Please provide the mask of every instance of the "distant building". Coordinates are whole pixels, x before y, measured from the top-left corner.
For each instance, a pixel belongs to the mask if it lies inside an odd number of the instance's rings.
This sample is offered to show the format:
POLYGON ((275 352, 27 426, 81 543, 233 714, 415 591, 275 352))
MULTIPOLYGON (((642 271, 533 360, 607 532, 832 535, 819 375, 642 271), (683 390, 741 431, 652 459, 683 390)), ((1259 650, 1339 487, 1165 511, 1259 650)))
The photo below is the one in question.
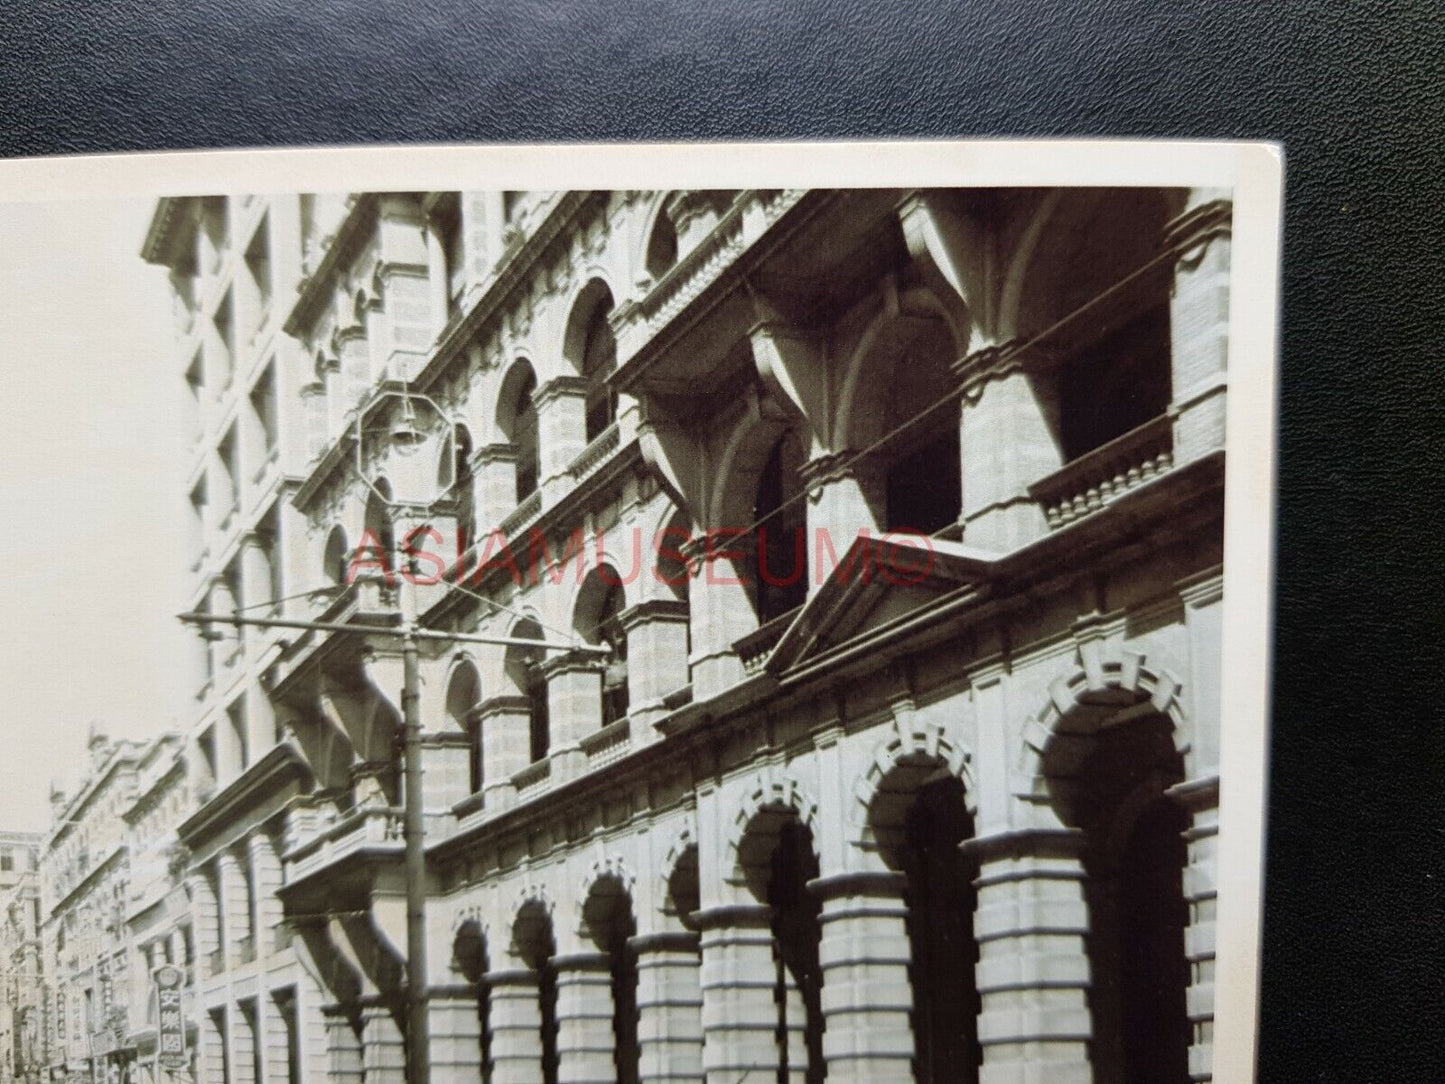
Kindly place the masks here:
POLYGON ((39 1084, 43 1055, 42 1027, 43 1013, 39 892, 37 871, 38 853, 43 836, 39 833, 0 831, 0 982, 3 986, 3 1000, 0 1004, 0 1080, 39 1084))
POLYGON ((1230 199, 1224 191, 1143 189, 453 192, 165 199, 157 206, 143 255, 170 268, 191 418, 192 608, 346 624, 337 632, 219 630, 198 643, 188 753, 199 805, 180 823, 198 964, 201 1084, 400 1084, 406 1046, 405 983, 425 984, 434 1081, 1087 1081, 1211 1079, 1230 199), (421 664, 429 968, 410 976, 405 951, 398 643, 374 630, 399 621, 396 568, 422 549, 448 578, 417 589, 421 625, 494 643, 428 642, 421 664), (438 405, 444 425, 419 432, 420 395, 438 405), (425 477, 449 492, 423 512, 425 477))

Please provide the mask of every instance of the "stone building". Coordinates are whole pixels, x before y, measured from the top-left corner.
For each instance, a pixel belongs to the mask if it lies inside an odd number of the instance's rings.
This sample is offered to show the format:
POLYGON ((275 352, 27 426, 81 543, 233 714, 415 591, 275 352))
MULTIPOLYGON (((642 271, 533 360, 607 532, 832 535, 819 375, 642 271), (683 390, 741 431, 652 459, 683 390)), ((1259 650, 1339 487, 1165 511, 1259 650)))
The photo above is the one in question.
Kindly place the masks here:
POLYGON ((177 827, 195 805, 182 738, 169 733, 148 745, 138 758, 135 797, 122 812, 129 838, 130 872, 125 914, 127 953, 130 967, 125 998, 129 1007, 127 1045, 132 1054, 131 1084, 165 1084, 176 1072, 158 1064, 158 1004, 153 986, 155 969, 170 963, 184 970, 183 1015, 190 1025, 182 1039, 189 1066, 193 1067, 195 1044, 195 954, 191 907, 184 880, 186 855, 178 840, 177 827))
POLYGON ((1217 190, 877 190, 446 192, 161 201, 143 255, 173 269, 182 368, 197 408, 195 605, 348 626, 340 631, 226 633, 201 645, 191 757, 211 784, 181 828, 201 959, 200 1076, 208 1084, 385 1084, 403 1079, 406 982, 425 982, 432 1077, 439 1081, 1148 1081, 1210 1078, 1230 198, 1217 190), (410 976, 405 959, 399 643, 378 632, 413 603, 423 628, 498 642, 427 641, 421 667, 428 946, 426 974, 410 976), (397 568, 444 571, 410 588, 397 568))
POLYGON ((45 984, 47 1079, 78 1084, 101 1084, 123 1080, 134 1057, 128 1041, 130 1022, 130 981, 126 913, 130 871, 130 846, 123 813, 134 800, 143 743, 123 739, 112 740, 93 723, 88 738, 89 761, 85 774, 67 789, 53 784, 51 794, 51 827, 42 849, 39 863, 45 984))
POLYGON ((0 830, 0 983, 3 987, 3 1002, 0 1006, 0 1080, 38 1084, 44 1049, 41 1022, 43 1018, 39 891, 37 871, 39 848, 44 837, 39 833, 0 830))

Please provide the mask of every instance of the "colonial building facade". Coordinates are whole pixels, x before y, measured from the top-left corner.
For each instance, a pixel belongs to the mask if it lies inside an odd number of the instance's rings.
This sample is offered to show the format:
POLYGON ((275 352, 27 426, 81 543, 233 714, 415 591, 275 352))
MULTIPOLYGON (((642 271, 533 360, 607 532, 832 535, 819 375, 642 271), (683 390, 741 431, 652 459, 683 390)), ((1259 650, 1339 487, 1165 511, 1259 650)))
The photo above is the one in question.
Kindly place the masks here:
POLYGON ((38 833, 0 830, 0 980, 3 984, 3 1003, 0 1007, 0 1080, 38 1083, 43 1059, 43 1032, 44 1004, 41 987, 40 898, 38 876, 38 856, 43 837, 38 833))
POLYGON ((143 253, 173 272, 179 349, 195 435, 193 609, 342 625, 334 630, 217 632, 198 643, 190 767, 205 789, 180 827, 199 963, 199 1076, 208 1084, 387 1084, 404 1079, 407 983, 425 986, 432 1077, 440 1081, 1162 1081, 1210 1079, 1230 198, 1204 190, 881 190, 446 192, 162 200, 143 253), (440 638, 424 640, 420 679, 426 844, 426 973, 407 967, 400 755, 402 681, 401 606, 440 638))

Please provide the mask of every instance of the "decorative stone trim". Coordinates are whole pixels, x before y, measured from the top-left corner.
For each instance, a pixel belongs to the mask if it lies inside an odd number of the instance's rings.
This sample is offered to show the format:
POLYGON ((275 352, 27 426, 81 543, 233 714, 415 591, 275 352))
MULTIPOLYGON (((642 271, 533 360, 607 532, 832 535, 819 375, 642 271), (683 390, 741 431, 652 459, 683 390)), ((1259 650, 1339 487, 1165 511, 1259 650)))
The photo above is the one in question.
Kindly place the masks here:
POLYGON ((1146 667, 1144 654, 1127 649, 1119 650, 1117 658, 1106 659, 1103 654, 1112 648, 1100 638, 1089 637, 1079 644, 1078 662, 1071 673, 1059 676, 1049 685, 1050 701, 1025 724, 1016 764, 1015 794, 1028 801, 1048 801, 1043 765, 1044 756, 1057 735, 1060 721, 1078 706, 1083 695, 1113 690, 1137 695, 1140 703, 1146 701, 1159 713, 1172 719, 1176 748, 1182 754, 1189 752, 1187 744, 1179 741, 1183 716, 1179 698, 1181 681, 1167 671, 1155 672, 1146 667))
POLYGON ((853 789, 856 802, 852 809, 855 826, 860 827, 867 825, 870 811, 887 776, 909 759, 934 763, 964 783, 966 807, 972 815, 977 809, 977 790, 970 766, 972 754, 947 735, 943 726, 936 723, 918 723, 912 711, 895 716, 893 732, 876 745, 872 761, 853 789))
POLYGON ((817 840, 820 835, 818 821, 818 803, 795 778, 786 775, 778 776, 765 772, 759 774, 738 808, 726 845, 728 881, 735 885, 744 883, 745 877, 741 862, 741 847, 750 825, 759 814, 769 809, 782 808, 796 813, 817 840))

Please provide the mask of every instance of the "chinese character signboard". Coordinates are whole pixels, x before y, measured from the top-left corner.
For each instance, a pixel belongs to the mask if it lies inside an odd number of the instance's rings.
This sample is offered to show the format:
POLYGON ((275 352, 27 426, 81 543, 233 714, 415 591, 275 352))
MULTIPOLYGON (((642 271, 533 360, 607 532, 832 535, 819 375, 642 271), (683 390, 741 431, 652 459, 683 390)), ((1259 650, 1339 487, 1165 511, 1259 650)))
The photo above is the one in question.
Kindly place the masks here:
POLYGON ((184 980, 184 973, 181 968, 168 964, 157 968, 153 974, 157 1001, 157 1049, 158 1065, 168 1069, 183 1068, 187 1062, 185 1043, 185 1023, 182 1010, 182 999, 184 980))

